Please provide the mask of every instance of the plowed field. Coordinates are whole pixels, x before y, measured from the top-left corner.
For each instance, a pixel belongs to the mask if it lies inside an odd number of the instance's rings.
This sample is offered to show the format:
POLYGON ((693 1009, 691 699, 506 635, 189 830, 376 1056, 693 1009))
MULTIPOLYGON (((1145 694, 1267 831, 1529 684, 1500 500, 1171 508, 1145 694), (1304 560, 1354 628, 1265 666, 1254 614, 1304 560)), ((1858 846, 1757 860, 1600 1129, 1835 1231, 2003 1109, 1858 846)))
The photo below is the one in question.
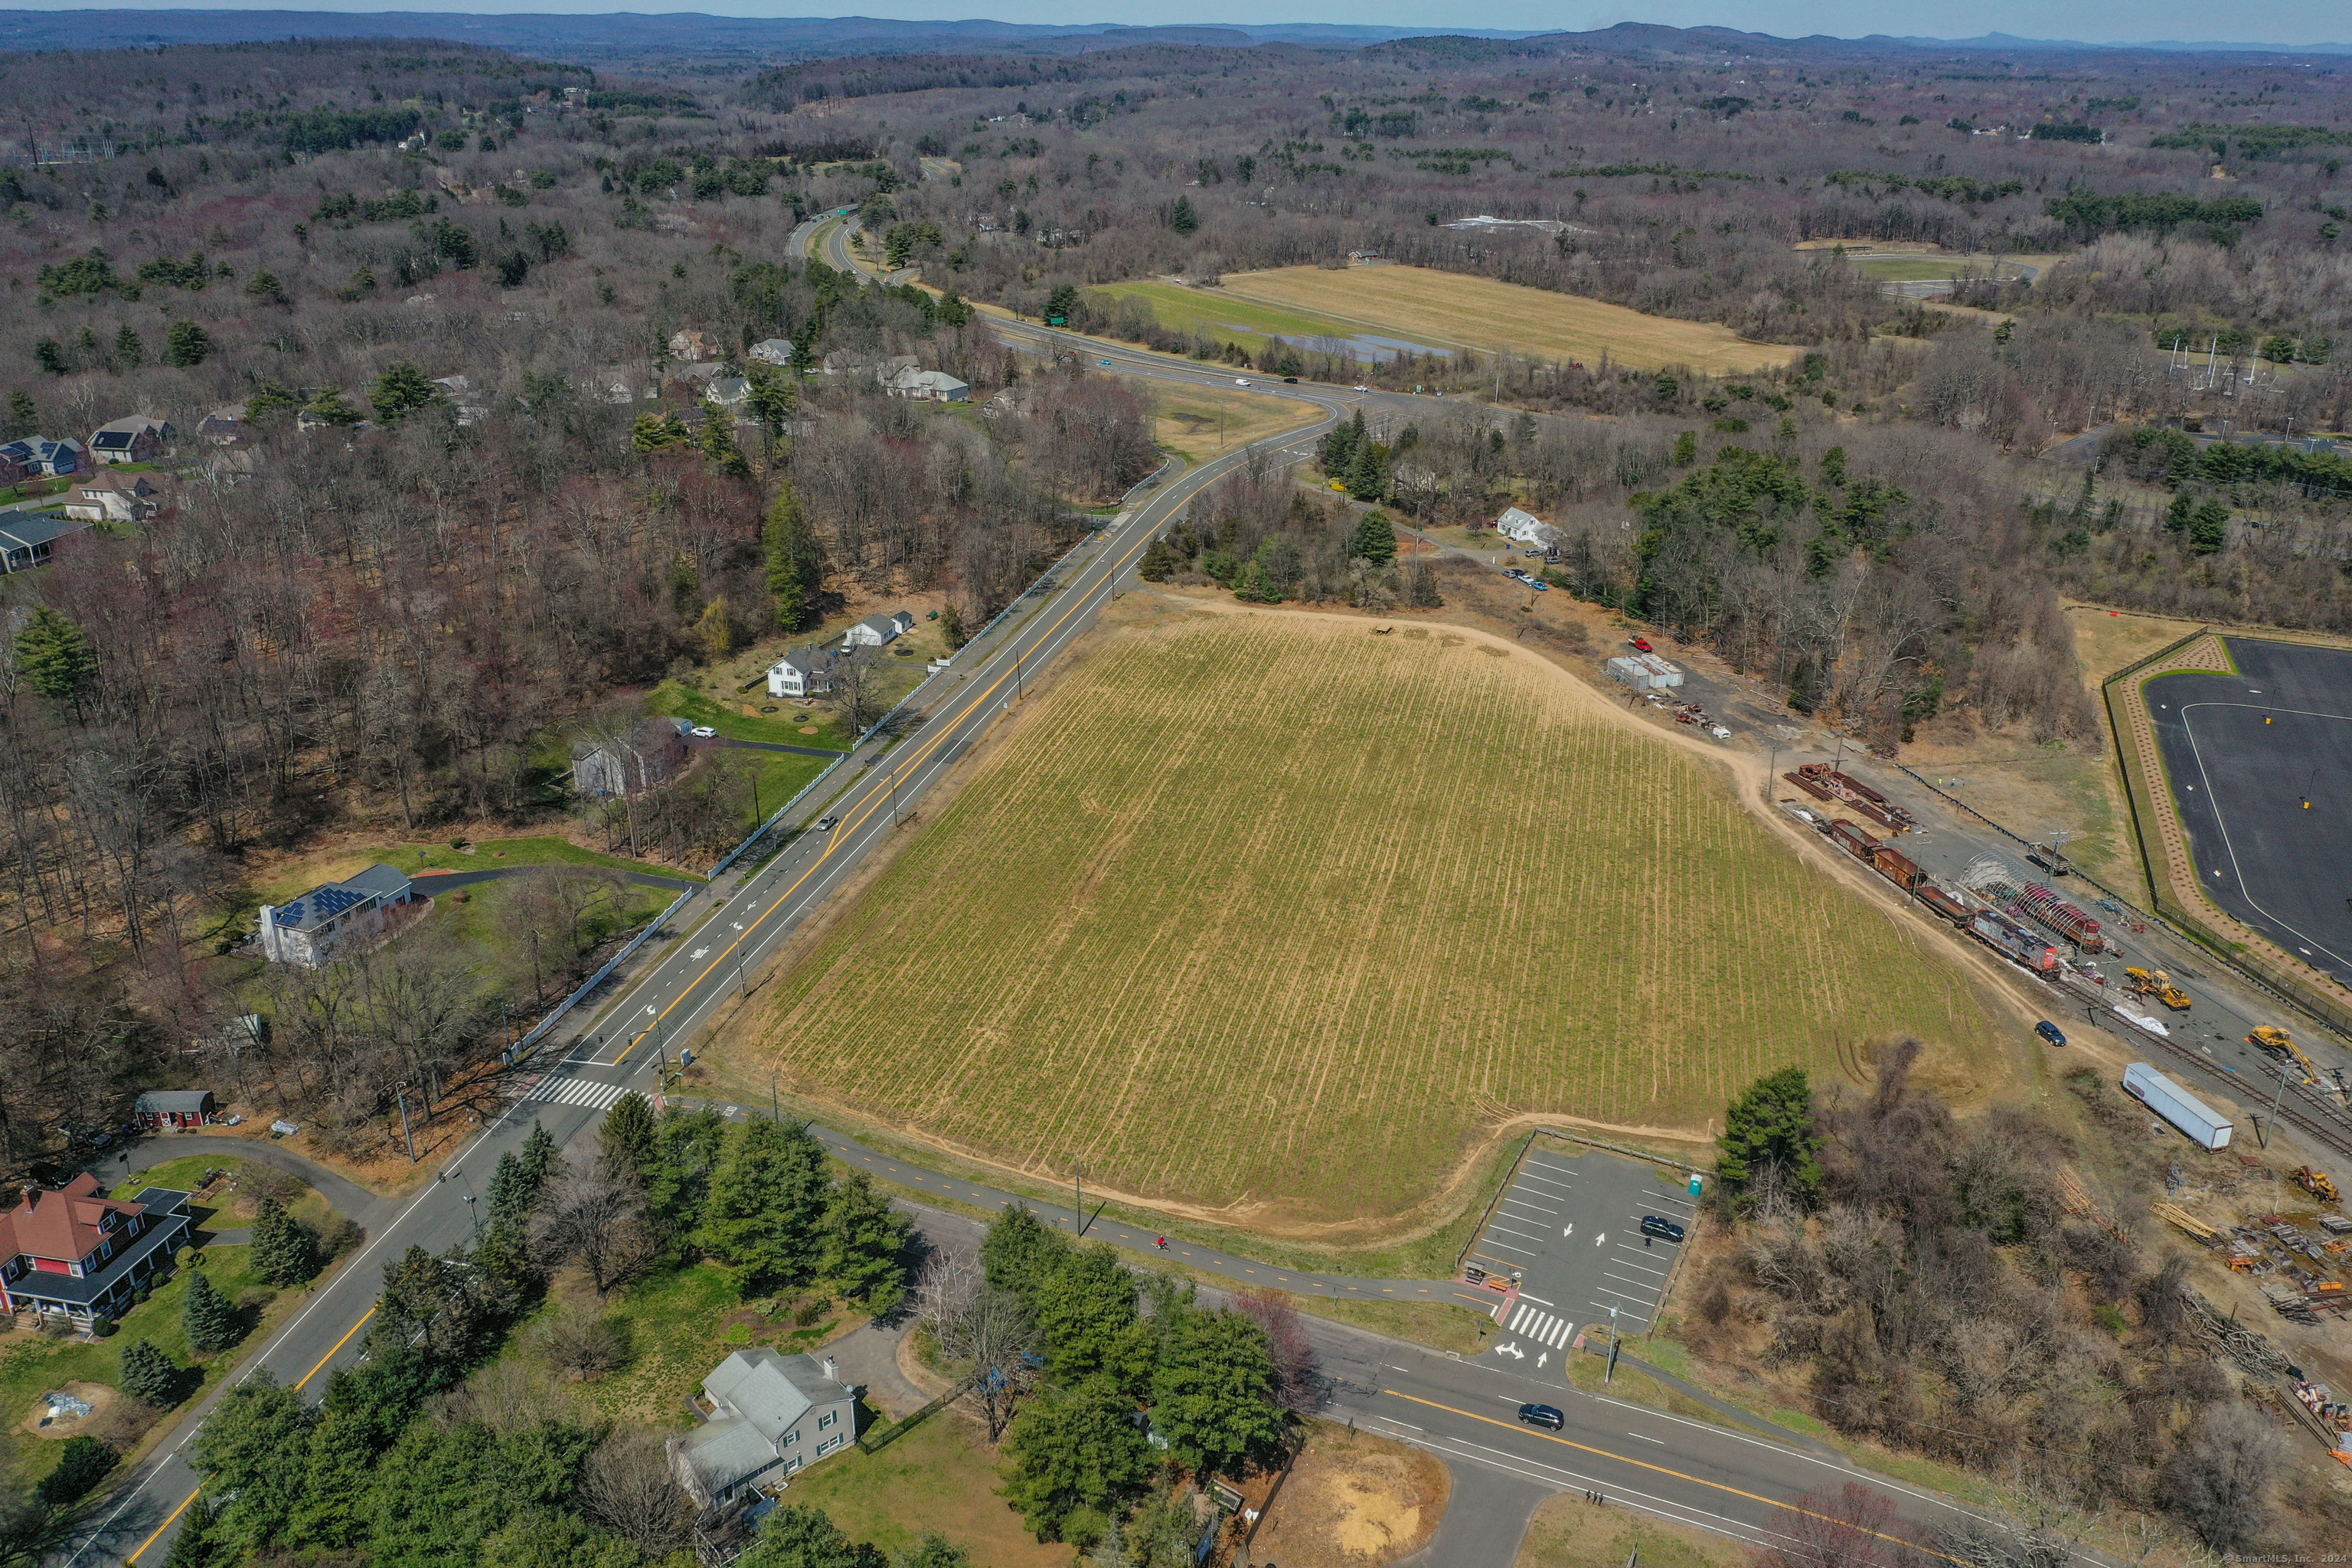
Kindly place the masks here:
POLYGON ((1835 1062, 1835 1046, 1917 1033, 1955 1066, 1977 1058, 1994 1036, 1975 995, 1930 945, 1800 864, 1700 763, 1616 724, 1589 691, 1529 656, 1435 626, 1372 637, 1365 624, 1260 614, 1195 616, 1120 633, 1060 675, 950 803, 723 1043, 744 1067, 775 1065, 800 1091, 1063 1178, 1075 1157, 1106 1187, 1307 1226, 1396 1214, 1433 1193, 1501 1117, 1541 1110, 1633 1126, 1706 1126, 1733 1090, 1773 1066, 1835 1062))

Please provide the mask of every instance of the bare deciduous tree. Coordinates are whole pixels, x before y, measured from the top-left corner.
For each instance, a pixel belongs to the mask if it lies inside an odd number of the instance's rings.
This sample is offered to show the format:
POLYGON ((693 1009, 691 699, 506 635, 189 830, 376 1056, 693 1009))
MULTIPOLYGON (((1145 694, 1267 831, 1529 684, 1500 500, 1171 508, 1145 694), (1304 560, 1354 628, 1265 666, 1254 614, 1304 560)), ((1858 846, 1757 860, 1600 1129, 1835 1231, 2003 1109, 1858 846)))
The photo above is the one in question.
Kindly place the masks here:
POLYGON ((645 1197, 638 1184, 596 1164, 572 1161, 548 1187, 532 1216, 532 1243, 535 1253, 551 1264, 576 1260, 586 1269, 599 1296, 632 1277, 650 1260, 657 1248, 645 1215, 645 1197))
POLYGON ((616 1427, 590 1456, 576 1497, 585 1514, 637 1547, 648 1560, 659 1560, 684 1544, 690 1516, 689 1501, 671 1473, 663 1436, 639 1426, 616 1427))
POLYGON ((992 1443, 1000 1439, 1020 1397, 1034 1384, 1039 1370, 1034 1361, 1042 1342, 1033 1320, 1013 1295, 989 1286, 977 1259, 964 1254, 936 1259, 917 1289, 918 1319, 930 1329, 947 1360, 971 1381, 971 1393, 981 1407, 992 1443))

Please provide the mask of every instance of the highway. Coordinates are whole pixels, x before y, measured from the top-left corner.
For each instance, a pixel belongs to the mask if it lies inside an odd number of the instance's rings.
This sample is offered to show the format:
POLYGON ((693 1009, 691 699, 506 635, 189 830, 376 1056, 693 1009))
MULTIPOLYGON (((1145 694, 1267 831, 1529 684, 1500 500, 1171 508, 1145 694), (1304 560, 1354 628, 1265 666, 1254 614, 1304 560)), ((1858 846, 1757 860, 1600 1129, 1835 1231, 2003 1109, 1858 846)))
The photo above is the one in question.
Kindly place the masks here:
MULTIPOLYGON (((237 1377, 266 1373, 319 1394, 328 1375, 358 1356, 385 1265, 412 1246, 439 1252, 473 1237, 493 1165, 539 1121, 562 1145, 592 1136, 604 1110, 626 1090, 657 1089, 656 1070, 726 1008, 782 944, 882 849, 976 741, 1021 700, 1026 686, 1087 630, 1148 545, 1186 504, 1260 447, 1293 462, 1360 397, 1335 388, 1251 378, 1256 390, 1313 405, 1314 421, 1142 489, 1107 530, 1081 545, 911 699, 893 735, 868 739, 788 826, 800 827, 771 858, 722 877, 679 918, 675 934, 584 1035, 518 1069, 515 1101, 410 1197, 371 1209, 372 1231, 361 1253, 327 1276, 291 1320, 249 1354, 237 1377), (828 832, 807 827, 821 814, 836 821, 828 832)), ((1546 1491, 1583 1489, 1751 1542, 1769 1528, 1777 1503, 1852 1472, 1794 1446, 1577 1394, 1559 1384, 1482 1361, 1476 1363, 1310 1319, 1337 1383, 1333 1409, 1438 1452, 1464 1479, 1445 1563, 1507 1563, 1528 1507, 1546 1491), (1563 1434, 1536 1433, 1515 1421, 1517 1405, 1538 1396, 1563 1406, 1570 1419, 1563 1434)), ((162 1563, 172 1527, 197 1488, 185 1447, 225 1385, 181 1420, 154 1455, 98 1507, 96 1533, 67 1563, 162 1563)), ((1075 348, 1150 379, 1231 385, 1234 377, 1183 361, 992 318, 992 328, 1025 342, 1075 348)), ((1893 1483, 1874 1481, 1921 1519, 1950 1505, 1893 1483)), ((824 1135, 845 1159, 863 1151, 835 1132, 824 1135)), ((854 266, 836 229, 826 248, 854 266)), ((822 226, 812 221, 793 237, 798 249, 822 226)), ((1111 1239, 1140 1247, 1138 1234, 1116 1226, 1111 1239)))

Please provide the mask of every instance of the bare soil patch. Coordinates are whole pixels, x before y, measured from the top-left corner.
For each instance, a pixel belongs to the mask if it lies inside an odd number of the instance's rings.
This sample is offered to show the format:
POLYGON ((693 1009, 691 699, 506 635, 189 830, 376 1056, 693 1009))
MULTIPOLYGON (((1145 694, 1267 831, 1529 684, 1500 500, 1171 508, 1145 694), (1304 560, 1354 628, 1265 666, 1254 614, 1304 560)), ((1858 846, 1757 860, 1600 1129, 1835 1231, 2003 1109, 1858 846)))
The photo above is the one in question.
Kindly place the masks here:
POLYGON ((1377 1568, 1407 1556, 1425 1546, 1443 1517, 1450 1494, 1451 1478, 1444 1465, 1429 1454, 1402 1443, 1318 1422, 1313 1434, 1260 1526, 1250 1551, 1254 1560, 1283 1563, 1287 1568, 1377 1568))

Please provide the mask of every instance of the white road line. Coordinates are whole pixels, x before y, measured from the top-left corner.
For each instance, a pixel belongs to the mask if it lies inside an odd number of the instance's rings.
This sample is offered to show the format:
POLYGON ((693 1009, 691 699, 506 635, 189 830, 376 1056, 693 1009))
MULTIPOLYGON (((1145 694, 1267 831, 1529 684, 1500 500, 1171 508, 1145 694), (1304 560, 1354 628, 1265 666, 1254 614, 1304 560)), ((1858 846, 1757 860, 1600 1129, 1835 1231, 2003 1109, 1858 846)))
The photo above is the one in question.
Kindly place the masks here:
POLYGON ((1490 1236, 1498 1231, 1507 1234, 1517 1235, 1525 1239, 1542 1240, 1549 1239, 1547 1236, 1537 1232, 1518 1230, 1503 1225, 1498 1220, 1490 1223, 1487 1232, 1490 1236))
POLYGON ((1533 1309, 1522 1305, 1515 1313, 1507 1326, 1507 1331, 1514 1333, 1521 1331, 1525 1323, 1533 1314, 1533 1309))
POLYGON ((1503 1210, 1518 1209, 1528 1209, 1538 1214, 1549 1215, 1559 1212, 1556 1209, 1535 1204, 1527 1200, 1514 1197, 1506 1199, 1497 1206, 1503 1210))
POLYGON ((1488 1238, 1482 1238, 1482 1245, 1491 1246, 1502 1250, 1513 1251, 1526 1257, 1533 1258, 1539 1255, 1526 1250, 1509 1247, 1506 1244, 1495 1242, 1488 1238))
POLYGON ((1532 1302, 1541 1306, 1549 1307, 1557 1304, 1540 1298, 1537 1298, 1522 1290, 1520 1294, 1519 1300, 1532 1302))
MULTIPOLYGON (((1667 1271, 1664 1268, 1654 1268, 1649 1265, 1636 1262, 1630 1259, 1616 1260, 1622 1266, 1634 1267, 1648 1272, 1663 1275, 1667 1271)), ((1652 1250, 1621 1247, 1620 1250, 1637 1251, 1652 1250)))

